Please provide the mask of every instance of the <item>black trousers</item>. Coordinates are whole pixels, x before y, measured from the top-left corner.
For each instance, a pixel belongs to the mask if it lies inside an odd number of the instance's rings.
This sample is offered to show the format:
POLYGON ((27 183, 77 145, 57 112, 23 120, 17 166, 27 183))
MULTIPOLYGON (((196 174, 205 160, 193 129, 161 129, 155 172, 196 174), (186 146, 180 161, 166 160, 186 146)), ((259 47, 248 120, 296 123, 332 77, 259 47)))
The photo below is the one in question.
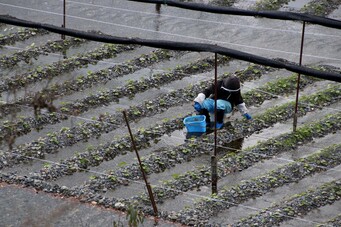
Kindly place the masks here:
MULTIPOLYGON (((223 110, 217 110, 217 122, 219 123, 223 123, 225 111, 223 110)), ((206 123, 209 125, 211 121, 210 120, 210 115, 207 109, 203 109, 200 111, 200 115, 205 115, 206 117, 206 123)))

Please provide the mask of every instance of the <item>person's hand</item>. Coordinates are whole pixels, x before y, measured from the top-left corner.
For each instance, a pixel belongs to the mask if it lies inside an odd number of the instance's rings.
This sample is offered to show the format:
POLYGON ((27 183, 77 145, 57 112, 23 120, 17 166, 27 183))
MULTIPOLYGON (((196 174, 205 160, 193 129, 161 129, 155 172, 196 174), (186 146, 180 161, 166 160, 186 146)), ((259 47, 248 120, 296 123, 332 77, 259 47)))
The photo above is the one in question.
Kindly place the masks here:
POLYGON ((198 102, 194 102, 194 109, 199 112, 200 112, 202 108, 200 104, 198 102))
POLYGON ((250 114, 246 113, 243 115, 247 120, 251 120, 252 118, 250 114))

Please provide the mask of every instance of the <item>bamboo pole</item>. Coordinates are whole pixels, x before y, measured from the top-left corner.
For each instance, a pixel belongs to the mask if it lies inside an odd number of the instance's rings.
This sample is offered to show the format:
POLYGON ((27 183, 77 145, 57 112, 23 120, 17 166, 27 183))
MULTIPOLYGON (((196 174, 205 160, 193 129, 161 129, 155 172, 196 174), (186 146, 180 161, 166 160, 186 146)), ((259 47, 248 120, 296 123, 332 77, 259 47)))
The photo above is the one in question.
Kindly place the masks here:
POLYGON ((217 188, 217 179, 218 181, 217 172, 217 130, 216 126, 217 122, 217 53, 215 53, 215 101, 214 99, 215 105, 214 114, 215 118, 214 123, 214 152, 211 158, 211 170, 212 190, 212 194, 216 194, 218 193, 217 188))
MULTIPOLYGON (((65 16, 66 12, 66 0, 63 0, 63 23, 61 27, 64 28, 66 27, 66 14, 65 16)), ((63 39, 65 39, 65 35, 63 33, 61 36, 61 39, 65 40, 63 39)))
POLYGON ((125 111, 123 111, 123 113, 128 129, 131 139, 134 151, 135 151, 140 167, 140 169, 142 173, 143 178, 145 182, 150 199, 151 203, 153 208, 154 214, 157 218, 158 215, 158 211, 154 198, 153 194, 152 189, 147 179, 147 177, 145 171, 144 171, 142 163, 138 152, 136 146, 135 141, 132 134, 128 120, 127 115, 125 111))
MULTIPOLYGON (((298 103, 299 95, 300 79, 301 75, 300 73, 298 74, 297 83, 296 95, 295 108, 294 117, 293 128, 293 132, 296 132, 297 125, 298 113, 298 103)), ((300 57, 299 62, 299 66, 303 65, 302 64, 303 52, 304 41, 305 31, 305 22, 304 20, 303 24, 301 40, 300 57)))

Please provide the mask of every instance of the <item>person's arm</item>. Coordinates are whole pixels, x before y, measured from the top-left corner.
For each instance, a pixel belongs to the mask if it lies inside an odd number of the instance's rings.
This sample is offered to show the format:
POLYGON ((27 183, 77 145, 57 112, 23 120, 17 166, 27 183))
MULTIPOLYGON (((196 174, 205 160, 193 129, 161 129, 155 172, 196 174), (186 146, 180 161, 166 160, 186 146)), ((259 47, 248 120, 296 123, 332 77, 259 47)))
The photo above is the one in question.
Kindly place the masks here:
POLYGON ((248 108, 247 110, 246 106, 244 102, 239 104, 238 103, 237 108, 241 114, 242 115, 246 114, 248 112, 248 108))
MULTIPOLYGON (((207 98, 212 94, 214 94, 215 90, 214 92, 215 87, 214 84, 212 84, 206 88, 203 92, 203 93, 207 98)), ((219 87, 219 82, 218 85, 219 87)))
POLYGON ((243 117, 244 116, 247 120, 252 119, 251 115, 248 112, 248 110, 244 102, 241 94, 239 90, 237 95, 235 103, 237 108, 243 117))
POLYGON ((242 103, 241 103, 237 105, 237 109, 238 109, 242 116, 249 120, 252 119, 251 115, 249 114, 245 104, 244 102, 242 103))
POLYGON ((201 106, 202 104, 206 98, 210 96, 214 90, 214 84, 213 84, 211 85, 204 90, 203 92, 199 93, 197 97, 194 99, 194 103, 196 102, 200 104, 201 106))

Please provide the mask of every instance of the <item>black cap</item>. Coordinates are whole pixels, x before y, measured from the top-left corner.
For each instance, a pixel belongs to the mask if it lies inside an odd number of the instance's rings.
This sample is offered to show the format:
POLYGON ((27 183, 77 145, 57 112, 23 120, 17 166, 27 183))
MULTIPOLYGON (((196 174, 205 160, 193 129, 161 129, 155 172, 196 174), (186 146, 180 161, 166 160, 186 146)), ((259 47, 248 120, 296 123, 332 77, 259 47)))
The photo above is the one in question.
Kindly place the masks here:
POLYGON ((240 90, 240 81, 238 77, 233 75, 234 76, 231 76, 223 80, 223 87, 226 89, 231 90, 231 92, 240 90))

